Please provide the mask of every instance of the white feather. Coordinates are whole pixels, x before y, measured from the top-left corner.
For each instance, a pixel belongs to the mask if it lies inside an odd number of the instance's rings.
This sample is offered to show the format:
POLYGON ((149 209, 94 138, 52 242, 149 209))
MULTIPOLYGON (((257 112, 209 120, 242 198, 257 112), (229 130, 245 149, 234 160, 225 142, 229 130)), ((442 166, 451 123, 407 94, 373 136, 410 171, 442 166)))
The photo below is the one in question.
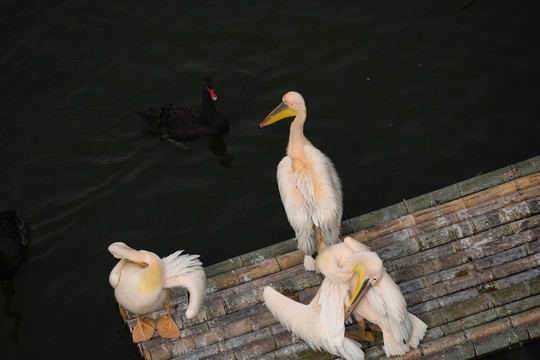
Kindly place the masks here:
POLYGON ((336 281, 351 273, 350 279, 346 283, 349 289, 349 296, 351 296, 359 281, 357 276, 352 276, 353 270, 357 264, 364 264, 366 275, 373 284, 366 292, 353 312, 354 318, 358 321, 365 319, 380 326, 383 332, 384 349, 387 356, 402 355, 409 351, 411 347, 416 347, 425 334, 426 326, 423 322, 408 312, 406 302, 399 288, 385 270, 379 257, 366 246, 347 236, 342 244, 333 245, 324 249, 320 254, 316 262, 319 271, 329 278, 336 281))
POLYGON ((187 289, 190 295, 188 307, 185 314, 187 318, 193 318, 198 312, 206 296, 206 276, 198 255, 181 255, 182 249, 162 259, 164 267, 164 277, 163 288, 168 288, 183 287, 187 289))
POLYGON ((295 232, 298 244, 298 248, 306 254, 311 255, 315 250, 315 245, 313 229, 309 207, 306 203, 304 195, 298 186, 298 175, 292 170, 292 160, 288 157, 284 157, 278 165, 277 172, 277 178, 278 186, 282 202, 284 206, 288 220, 295 232))
POLYGON ((317 193, 316 195, 312 185, 314 210, 312 216, 322 231, 325 242, 328 246, 339 242, 339 228, 341 221, 343 208, 342 203, 342 198, 341 183, 333 164, 330 159, 319 150, 310 144, 304 146, 304 153, 308 162, 311 164, 311 173, 318 175, 311 182, 316 182, 317 193))
POLYGON ((161 259, 163 263, 164 269, 164 277, 167 282, 167 278, 171 278, 179 275, 183 275, 197 270, 202 270, 202 263, 199 259, 200 255, 180 255, 184 250, 178 250, 172 254, 161 259))
POLYGON ((364 355, 360 345, 354 341, 344 337, 345 330, 344 323, 344 304, 348 295, 348 289, 346 284, 337 284, 325 279, 321 285, 319 290, 311 302, 307 305, 296 302, 282 295, 270 287, 264 288, 264 295, 265 303, 276 319, 291 332, 305 341, 315 350, 323 349, 332 354, 343 357, 348 360, 363 359, 364 355))

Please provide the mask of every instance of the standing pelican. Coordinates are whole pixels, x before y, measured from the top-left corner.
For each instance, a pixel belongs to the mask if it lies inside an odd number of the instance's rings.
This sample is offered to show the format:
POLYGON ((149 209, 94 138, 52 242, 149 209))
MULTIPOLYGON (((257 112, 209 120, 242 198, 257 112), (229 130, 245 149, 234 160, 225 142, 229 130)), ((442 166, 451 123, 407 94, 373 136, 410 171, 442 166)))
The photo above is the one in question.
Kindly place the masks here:
POLYGON ((315 270, 315 264, 311 255, 328 245, 339 243, 340 224, 343 210, 341 185, 339 177, 331 160, 309 142, 303 133, 303 129, 307 114, 304 98, 297 92, 289 92, 283 96, 281 104, 274 109, 259 126, 266 126, 288 117, 295 117, 291 124, 287 154, 280 162, 277 169, 277 178, 280 195, 289 221, 295 232, 299 249, 305 253, 304 264, 307 270, 315 270))
POLYGON ((387 273, 380 258, 365 245, 347 236, 343 241, 345 242, 323 249, 316 260, 316 265, 319 271, 324 274, 326 278, 337 284, 348 284, 350 299, 345 305, 345 319, 352 313, 357 321, 367 320, 379 326, 383 333, 384 349, 387 356, 402 355, 409 351, 411 347, 416 348, 423 337, 427 327, 421 320, 408 312, 406 302, 399 288, 387 273))
POLYGON ((193 318, 198 312, 206 296, 205 274, 198 259, 199 255, 180 255, 183 251, 178 251, 162 259, 152 252, 141 250, 137 251, 121 242, 115 242, 107 248, 115 258, 121 259, 111 272, 109 278, 109 282, 114 289, 115 297, 120 305, 137 315, 138 322, 133 331, 133 342, 147 341, 153 336, 156 327, 153 321, 149 319, 143 319, 139 316, 155 311, 164 305, 168 316, 162 316, 157 324, 157 331, 162 338, 179 338, 180 334, 179 329, 172 318, 170 312, 169 301, 171 288, 184 287, 189 291, 189 303, 186 313, 186 318, 193 318))

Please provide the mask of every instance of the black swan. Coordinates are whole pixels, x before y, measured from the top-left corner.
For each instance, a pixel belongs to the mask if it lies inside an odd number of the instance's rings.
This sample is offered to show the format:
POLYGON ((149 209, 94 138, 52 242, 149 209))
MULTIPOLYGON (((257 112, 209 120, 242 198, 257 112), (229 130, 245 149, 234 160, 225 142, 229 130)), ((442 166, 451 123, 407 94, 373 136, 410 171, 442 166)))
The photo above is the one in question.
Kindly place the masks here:
POLYGON ((24 222, 20 222, 14 210, 2 210, 0 213, 0 281, 5 281, 11 279, 15 273, 24 256, 28 243, 28 239, 30 231, 28 225, 24 222))
POLYGON ((201 106, 177 106, 173 105, 165 106, 158 110, 154 108, 150 108, 145 111, 138 112, 138 114, 145 122, 149 129, 162 131, 166 136, 174 138, 183 139, 195 138, 205 135, 213 135, 227 132, 229 129, 229 125, 227 121, 215 108, 213 101, 217 100, 214 90, 213 84, 211 78, 205 77, 202 81, 202 102, 201 106))

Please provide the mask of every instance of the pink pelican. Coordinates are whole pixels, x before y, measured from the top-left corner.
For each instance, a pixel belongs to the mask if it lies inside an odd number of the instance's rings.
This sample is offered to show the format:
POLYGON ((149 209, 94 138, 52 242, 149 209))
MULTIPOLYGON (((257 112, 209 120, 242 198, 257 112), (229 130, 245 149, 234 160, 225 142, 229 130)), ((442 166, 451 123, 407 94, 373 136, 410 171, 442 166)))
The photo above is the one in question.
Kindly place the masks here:
POLYGON ((299 93, 291 91, 283 96, 281 104, 274 109, 259 126, 264 127, 285 118, 294 117, 290 127, 289 141, 287 149, 287 154, 280 162, 277 169, 277 178, 280 195, 290 224, 295 232, 299 249, 305 253, 304 264, 307 270, 315 270, 315 264, 311 255, 328 245, 339 243, 339 239, 341 220, 343 210, 341 185, 339 177, 331 160, 324 154, 310 143, 304 135, 303 130, 307 114, 306 106, 303 98, 299 93))
POLYGON ((379 326, 383 333, 384 349, 387 356, 403 355, 412 348, 416 348, 423 337, 427 327, 421 320, 408 312, 406 302, 399 288, 385 270, 382 261, 376 253, 369 250, 367 246, 347 236, 343 243, 331 246, 321 251, 316 261, 317 268, 331 281, 338 284, 348 284, 350 299, 346 305, 345 318, 352 314, 357 321, 367 320, 379 326))
POLYGON ((197 315, 206 295, 206 279, 202 264, 198 259, 199 255, 181 255, 181 250, 161 259, 154 253, 143 250, 135 250, 121 242, 115 242, 107 248, 115 258, 121 259, 110 273, 109 281, 114 290, 115 297, 119 304, 129 311, 137 315, 138 322, 133 331, 133 339, 135 343, 149 340, 153 335, 156 329, 154 322, 150 319, 143 319, 139 316, 158 310, 162 305, 166 309, 168 316, 162 316, 157 324, 157 329, 159 335, 164 338, 179 338, 180 332, 170 313, 169 301, 171 288, 184 287, 189 291, 189 303, 186 313, 186 318, 192 318, 197 315))
POLYGON ((387 356, 402 355, 409 351, 411 347, 416 348, 425 333, 426 325, 415 316, 407 312, 406 303, 398 287, 386 272, 381 259, 366 246, 347 236, 344 242, 323 248, 316 260, 317 268, 325 277, 316 295, 307 306, 287 298, 270 287, 264 289, 265 303, 272 313, 285 327, 308 343, 314 349, 324 349, 332 354, 340 356, 348 360, 364 358, 360 343, 345 337, 345 321, 351 313, 357 321, 367 320, 378 325, 383 333, 384 349, 387 356))

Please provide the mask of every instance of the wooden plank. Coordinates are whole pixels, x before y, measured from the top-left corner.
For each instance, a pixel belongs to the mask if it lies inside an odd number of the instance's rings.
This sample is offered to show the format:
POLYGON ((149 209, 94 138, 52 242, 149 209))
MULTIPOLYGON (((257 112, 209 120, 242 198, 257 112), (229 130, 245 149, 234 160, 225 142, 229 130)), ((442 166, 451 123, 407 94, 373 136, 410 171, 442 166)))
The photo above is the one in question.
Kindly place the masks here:
POLYGON ((234 270, 235 273, 240 283, 248 282, 261 277, 280 271, 280 267, 277 260, 274 258, 269 259, 259 263, 234 270))
POLYGON ((411 215, 406 215, 390 221, 370 228, 366 231, 366 235, 368 239, 372 239, 380 237, 386 235, 394 233, 394 232, 408 228, 414 225, 415 223, 414 217, 411 215))
POLYGON ((514 173, 511 167, 509 166, 460 182, 457 184, 461 190, 462 197, 464 196, 483 191, 483 190, 497 187, 499 185, 507 183, 515 179, 514 173))
POLYGON ((515 172, 519 177, 523 177, 539 172, 540 166, 540 155, 517 163, 513 165, 513 168, 515 172))
POLYGON ((407 211, 403 203, 398 203, 369 213, 349 220, 354 233, 370 227, 385 223, 403 216, 407 215, 407 211))
POLYGON ((303 263, 304 258, 304 254, 302 251, 298 250, 292 252, 281 255, 276 258, 277 261, 281 270, 284 270, 289 268, 303 263))
POLYGON ((470 195, 463 198, 464 201, 467 208, 472 208, 493 199, 504 196, 517 191, 518 190, 516 182, 512 181, 493 188, 488 188, 482 191, 474 193, 470 195))

